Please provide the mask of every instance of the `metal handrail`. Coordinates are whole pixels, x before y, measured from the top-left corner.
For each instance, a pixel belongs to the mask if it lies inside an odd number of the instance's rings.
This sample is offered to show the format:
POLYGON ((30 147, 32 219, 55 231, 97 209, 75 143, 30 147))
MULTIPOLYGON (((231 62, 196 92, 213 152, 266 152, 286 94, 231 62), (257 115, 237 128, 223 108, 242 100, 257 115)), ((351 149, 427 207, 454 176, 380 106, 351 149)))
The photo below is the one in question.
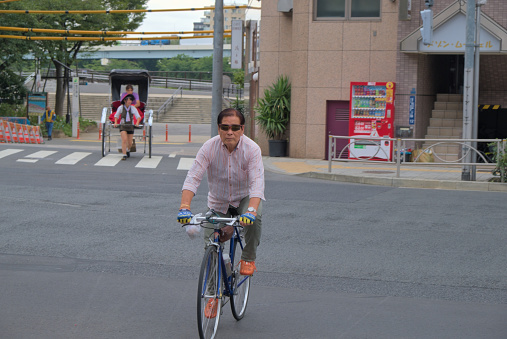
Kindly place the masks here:
POLYGON ((402 138, 395 138, 364 136, 339 136, 329 135, 328 158, 328 172, 331 173, 332 165, 332 161, 353 162, 379 162, 378 158, 382 157, 387 160, 382 159, 384 163, 396 164, 397 170, 396 177, 400 178, 400 168, 407 165, 416 166, 430 166, 434 165, 438 166, 447 165, 464 165, 492 167, 497 167, 496 163, 492 162, 481 152, 476 148, 471 146, 472 142, 491 143, 496 143, 497 158, 504 152, 507 139, 424 139, 402 138), (362 143, 367 142, 378 147, 374 155, 367 158, 347 159, 341 159, 342 154, 347 151, 353 154, 352 146, 353 148, 357 140, 362 143), (401 157, 404 152, 402 150, 407 142, 413 143, 416 142, 434 142, 423 150, 413 161, 407 162, 402 162, 401 157), (442 158, 438 154, 434 149, 435 146, 443 145, 447 144, 462 145, 462 155, 456 160, 449 161, 442 158), (470 152, 476 153, 485 163, 468 163, 463 161, 470 152), (418 162, 421 155, 430 152, 441 162, 418 162), (390 157, 381 146, 381 142, 390 141, 394 143, 393 151, 390 157), (340 150, 337 149, 337 140, 344 139, 350 141, 340 150), (388 159, 396 159, 393 161, 388 159))
POLYGON ((159 121, 159 114, 162 110, 165 115, 167 107, 170 103, 172 105, 174 102, 175 95, 179 92, 180 92, 180 97, 182 97, 182 86, 179 86, 177 90, 175 90, 171 96, 163 103, 157 111, 157 121, 159 121))

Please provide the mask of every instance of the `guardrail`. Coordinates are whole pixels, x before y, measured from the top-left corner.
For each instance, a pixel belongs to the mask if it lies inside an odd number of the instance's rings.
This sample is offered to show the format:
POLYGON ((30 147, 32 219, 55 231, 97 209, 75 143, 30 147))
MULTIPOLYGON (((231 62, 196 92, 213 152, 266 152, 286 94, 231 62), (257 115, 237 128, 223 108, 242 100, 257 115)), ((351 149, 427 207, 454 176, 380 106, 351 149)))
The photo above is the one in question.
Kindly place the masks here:
POLYGON ((183 93, 182 88, 182 86, 180 86, 160 107, 157 111, 157 115, 156 120, 158 123, 159 119, 159 115, 161 111, 165 114, 169 105, 173 105, 174 104, 175 96, 178 92, 180 92, 180 96, 181 98, 183 93))
MULTIPOLYGON (((496 168, 497 164, 490 159, 485 153, 472 146, 475 143, 496 143, 496 157, 497 159, 504 155, 507 143, 507 139, 424 139, 402 138, 393 138, 362 136, 337 136, 329 135, 328 158, 328 172, 331 173, 332 165, 332 161, 351 162, 378 162, 380 157, 382 162, 387 163, 396 164, 396 177, 400 178, 401 166, 438 166, 461 165, 479 166, 496 168), (405 144, 414 143, 432 143, 427 147, 422 149, 418 155, 411 161, 403 161, 405 144), (444 145, 458 145, 462 148, 457 160, 446 160, 441 152, 437 152, 435 147, 444 145), (354 154, 354 148, 357 144, 362 146, 367 144, 378 148, 373 148, 373 155, 366 157, 354 154), (419 162, 420 157, 426 153, 431 153, 440 162, 419 162), (387 141, 393 142, 392 153, 389 155, 381 145, 387 141), (484 162, 474 162, 468 163, 463 160, 470 154, 477 159, 484 162), (347 140, 347 144, 339 150, 337 145, 338 140, 347 140), (349 155, 352 159, 342 159, 343 155, 349 155)), ((504 176, 502 172, 501 181, 504 182, 504 176)))

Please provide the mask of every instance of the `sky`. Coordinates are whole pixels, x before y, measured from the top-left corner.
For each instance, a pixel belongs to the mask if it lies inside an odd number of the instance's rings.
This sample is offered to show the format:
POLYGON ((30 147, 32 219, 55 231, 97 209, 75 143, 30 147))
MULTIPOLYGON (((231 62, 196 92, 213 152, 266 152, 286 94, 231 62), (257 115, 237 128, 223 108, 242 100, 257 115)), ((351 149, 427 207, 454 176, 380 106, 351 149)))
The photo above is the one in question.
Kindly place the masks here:
MULTIPOLYGON (((167 12, 147 13, 143 23, 136 31, 148 32, 159 31, 193 31, 193 22, 198 22, 204 15, 204 10, 199 11, 167 12)), ((189 8, 198 8, 215 5, 215 0, 149 0, 147 4, 147 9, 166 9, 189 8)), ((260 2, 256 0, 224 0, 224 6, 234 3, 237 5, 246 5, 250 1, 252 6, 260 7, 260 2)), ((260 10, 250 10, 250 12, 258 12, 260 15, 260 10)), ((247 13, 247 19, 250 19, 247 13)))

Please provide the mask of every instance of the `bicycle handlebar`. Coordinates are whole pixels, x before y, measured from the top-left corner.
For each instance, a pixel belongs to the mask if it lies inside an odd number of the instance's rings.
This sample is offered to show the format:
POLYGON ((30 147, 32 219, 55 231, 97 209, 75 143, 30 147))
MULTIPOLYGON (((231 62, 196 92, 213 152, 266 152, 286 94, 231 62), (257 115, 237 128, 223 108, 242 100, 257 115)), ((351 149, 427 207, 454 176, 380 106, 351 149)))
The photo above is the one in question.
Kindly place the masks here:
POLYGON ((204 223, 209 223, 214 224, 225 223, 226 225, 235 226, 239 226, 239 216, 227 218, 228 217, 222 217, 215 215, 214 215, 212 211, 209 211, 203 216, 201 212, 193 216, 190 222, 191 223, 185 224, 188 225, 201 225, 204 223))

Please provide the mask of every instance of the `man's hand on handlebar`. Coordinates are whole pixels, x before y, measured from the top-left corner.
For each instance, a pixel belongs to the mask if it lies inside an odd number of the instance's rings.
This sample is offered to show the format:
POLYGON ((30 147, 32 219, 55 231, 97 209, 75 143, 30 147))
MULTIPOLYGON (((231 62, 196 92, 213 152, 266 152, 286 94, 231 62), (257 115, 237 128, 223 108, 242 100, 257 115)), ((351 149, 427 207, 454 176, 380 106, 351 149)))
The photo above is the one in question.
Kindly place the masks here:
POLYGON ((248 212, 243 214, 242 214, 239 219, 240 223, 241 226, 245 226, 252 225, 254 222, 256 218, 256 216, 252 213, 248 212))
POLYGON ((190 223, 192 216, 192 214, 190 210, 188 209, 180 209, 177 217, 177 221, 182 224, 186 224, 190 223))

